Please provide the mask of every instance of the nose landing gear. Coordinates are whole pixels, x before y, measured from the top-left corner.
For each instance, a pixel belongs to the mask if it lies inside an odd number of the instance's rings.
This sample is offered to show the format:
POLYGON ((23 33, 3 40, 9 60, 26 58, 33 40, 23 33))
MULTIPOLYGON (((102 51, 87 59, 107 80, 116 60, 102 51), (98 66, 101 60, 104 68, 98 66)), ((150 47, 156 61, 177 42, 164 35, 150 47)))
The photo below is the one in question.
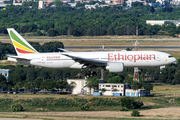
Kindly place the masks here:
POLYGON ((89 72, 85 74, 86 79, 87 78, 97 76, 97 73, 93 71, 94 72, 90 71, 89 72))

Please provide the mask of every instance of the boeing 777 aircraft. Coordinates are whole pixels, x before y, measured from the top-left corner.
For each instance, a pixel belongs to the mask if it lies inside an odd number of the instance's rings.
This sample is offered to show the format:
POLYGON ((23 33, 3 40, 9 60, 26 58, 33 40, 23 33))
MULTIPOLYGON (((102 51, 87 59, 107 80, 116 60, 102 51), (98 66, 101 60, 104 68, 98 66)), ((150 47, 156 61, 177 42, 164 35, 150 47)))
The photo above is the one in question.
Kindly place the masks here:
POLYGON ((92 76, 97 73, 93 72, 96 68, 108 70, 109 72, 116 73, 123 72, 124 67, 146 67, 161 66, 165 65, 170 64, 176 61, 174 57, 167 53, 156 51, 127 51, 125 50, 121 51, 117 51, 85 52, 72 52, 64 49, 60 49, 64 51, 65 52, 59 52, 53 53, 55 52, 47 53, 40 53, 33 48, 25 39, 12 28, 7 28, 8 32, 13 44, 15 49, 17 53, 17 56, 10 55, 7 60, 26 64, 49 68, 62 69, 66 68, 79 69, 85 69, 85 68, 90 70, 90 76, 92 76))

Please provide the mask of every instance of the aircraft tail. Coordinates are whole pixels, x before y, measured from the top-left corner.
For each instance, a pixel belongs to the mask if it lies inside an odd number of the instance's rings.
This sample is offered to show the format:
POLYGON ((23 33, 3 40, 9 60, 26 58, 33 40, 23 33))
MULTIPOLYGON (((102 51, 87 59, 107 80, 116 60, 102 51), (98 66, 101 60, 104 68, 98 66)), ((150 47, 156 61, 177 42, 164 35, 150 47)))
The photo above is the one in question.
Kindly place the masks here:
POLYGON ((17 55, 27 54, 32 53, 38 53, 24 38, 13 28, 7 28, 7 30, 12 41, 14 47, 16 51, 17 55))

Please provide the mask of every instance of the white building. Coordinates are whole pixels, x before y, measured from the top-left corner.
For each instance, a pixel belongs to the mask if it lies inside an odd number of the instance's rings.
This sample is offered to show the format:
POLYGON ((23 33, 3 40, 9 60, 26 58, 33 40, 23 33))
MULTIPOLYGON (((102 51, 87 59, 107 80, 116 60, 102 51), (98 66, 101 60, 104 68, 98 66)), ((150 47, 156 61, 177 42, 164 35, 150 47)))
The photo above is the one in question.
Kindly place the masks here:
POLYGON ((120 96, 124 96, 125 94, 125 85, 123 84, 109 83, 100 83, 99 86, 99 91, 102 92, 101 89, 103 88, 107 90, 102 94, 104 95, 108 95, 112 96, 114 92, 115 93, 120 93, 120 96))
POLYGON ((127 2, 126 0, 127 7, 132 7, 132 3, 135 2, 143 2, 140 0, 128 0, 127 2))
POLYGON ((162 25, 166 23, 164 22, 171 22, 175 24, 176 26, 180 26, 180 21, 178 20, 146 20, 146 24, 155 25, 162 25))
POLYGON ((177 7, 180 3, 180 0, 174 0, 170 1, 171 6, 172 5, 176 5, 177 7))
POLYGON ((0 73, 1 75, 2 73, 3 77, 4 75, 7 80, 9 76, 11 71, 10 69, 0 69, 0 73))
POLYGON ((129 89, 124 90, 126 91, 126 96, 136 97, 149 96, 150 94, 150 90, 140 89, 137 90, 129 89))
POLYGON ((45 9, 44 1, 39 1, 38 9, 45 9))
MULTIPOLYGON (((86 82, 86 80, 84 79, 67 79, 68 84, 72 83, 70 82, 75 82, 76 84, 75 88, 72 90, 72 94, 79 94, 83 95, 86 94, 90 94, 90 89, 86 87, 85 88, 86 82)), ((93 88, 92 90, 91 88, 91 95, 94 91, 93 88)))

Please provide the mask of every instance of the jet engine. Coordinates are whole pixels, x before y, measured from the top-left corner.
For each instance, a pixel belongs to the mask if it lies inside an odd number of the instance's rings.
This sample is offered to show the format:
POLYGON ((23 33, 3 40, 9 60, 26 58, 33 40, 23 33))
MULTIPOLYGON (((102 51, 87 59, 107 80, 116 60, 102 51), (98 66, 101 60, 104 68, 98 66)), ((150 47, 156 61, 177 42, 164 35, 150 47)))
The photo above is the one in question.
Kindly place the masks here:
POLYGON ((110 62, 107 62, 106 70, 109 70, 109 72, 116 73, 118 73, 123 72, 124 68, 124 63, 120 62, 114 62, 108 61, 110 62))

